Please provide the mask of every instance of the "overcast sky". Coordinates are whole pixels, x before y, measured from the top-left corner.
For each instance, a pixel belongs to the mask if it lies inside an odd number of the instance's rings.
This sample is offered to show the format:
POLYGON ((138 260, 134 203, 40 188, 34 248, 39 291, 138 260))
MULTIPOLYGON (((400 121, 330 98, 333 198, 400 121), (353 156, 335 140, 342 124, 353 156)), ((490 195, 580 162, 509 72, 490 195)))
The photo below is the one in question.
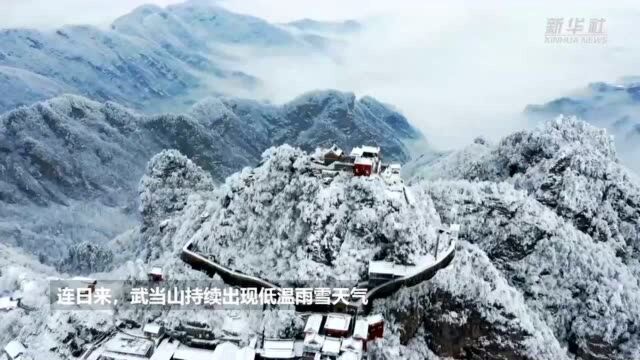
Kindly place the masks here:
MULTIPOLYGON (((317 88, 334 88, 372 95, 397 106, 427 134, 438 134, 431 139, 441 149, 465 144, 477 135, 501 136, 522 126, 515 118, 525 105, 551 100, 594 81, 613 81, 623 75, 640 75, 637 67, 640 51, 638 22, 640 5, 635 1, 484 1, 360 0, 218 0, 224 7, 277 22, 288 21, 305 17, 326 20, 354 18, 367 19, 372 25, 339 54, 338 61, 318 57, 306 58, 255 58, 245 64, 246 69, 267 81, 268 91, 264 96, 280 103, 303 92, 317 88), (548 18, 563 18, 566 26, 570 18, 584 18, 587 26, 590 18, 604 18, 607 44, 544 44, 548 18)), ((169 4, 177 1, 167 0, 0 0, 0 22, 3 27, 19 26, 54 27, 69 23, 109 24, 113 19, 144 3, 169 4)))
POLYGON ((298 17, 314 17, 324 19, 351 17, 374 18, 373 25, 341 53, 339 66, 318 57, 311 59, 256 59, 250 71, 269 80, 277 100, 283 101, 313 86, 320 88, 336 88, 353 91, 358 95, 370 94, 397 106, 427 134, 436 134, 431 141, 439 148, 457 147, 466 144, 479 134, 494 139, 526 126, 518 116, 527 104, 545 102, 582 88, 592 81, 615 81, 622 76, 639 74, 640 45, 637 41, 640 5, 636 2, 588 1, 544 1, 528 2, 506 1, 455 1, 441 2, 388 0, 352 1, 329 0, 315 1, 230 0, 224 5, 238 11, 280 21, 298 17), (544 39, 549 18, 563 18, 565 29, 571 19, 584 19, 585 31, 591 18, 605 19, 606 44, 547 44, 544 39))

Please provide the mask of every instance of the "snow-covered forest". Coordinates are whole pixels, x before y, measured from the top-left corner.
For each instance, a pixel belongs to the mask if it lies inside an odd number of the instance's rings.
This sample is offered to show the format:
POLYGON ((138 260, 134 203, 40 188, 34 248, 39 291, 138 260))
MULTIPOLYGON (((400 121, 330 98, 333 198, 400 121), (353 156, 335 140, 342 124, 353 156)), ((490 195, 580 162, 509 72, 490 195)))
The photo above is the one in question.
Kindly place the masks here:
MULTIPOLYGON (((52 29, 0 29, 0 360, 65 360, 80 359, 99 342, 124 329, 142 333, 142 326, 154 321, 182 342, 188 325, 210 329, 216 341, 224 337, 243 347, 256 339, 302 337, 306 316, 291 306, 239 309, 118 304, 82 311, 49 306, 57 297, 54 281, 77 281, 87 284, 121 281, 127 286, 157 282, 169 287, 193 282, 206 286, 223 284, 221 268, 279 286, 383 287, 376 282, 407 284, 405 273, 374 273, 371 261, 403 271, 433 263, 443 235, 456 240, 453 259, 426 281, 388 293, 357 309, 383 315, 384 339, 367 348, 369 359, 640 360, 640 120, 640 78, 631 76, 614 83, 599 81, 569 95, 552 94, 551 89, 571 86, 545 83, 559 71, 528 82, 522 89, 492 80, 514 69, 508 56, 469 77, 480 53, 467 41, 458 49, 454 40, 470 37, 452 30, 453 43, 438 23, 416 11, 420 24, 434 25, 437 35, 418 34, 404 21, 386 30, 401 28, 402 42, 380 26, 395 13, 360 21, 268 20, 229 11, 222 1, 190 0, 166 6, 144 5, 102 25, 70 25, 52 29), (510 92, 541 105, 491 104, 496 95, 510 92), (355 177, 357 160, 386 169, 386 173, 355 177), (216 274, 186 260, 190 251, 219 266, 216 274), (24 345, 26 354, 14 359, 1 352, 13 339, 24 345), (409 58, 407 50, 424 39, 428 51, 409 58), (375 156, 352 155, 351 150, 365 144, 375 156), (546 93, 531 96, 529 85, 546 93), (517 109, 510 119, 505 107, 517 109)), ((612 45, 611 64, 635 57, 612 45)), ((540 75, 537 56, 531 55, 531 72, 520 77, 540 75)), ((472 28, 474 38, 486 35, 485 17, 481 28, 472 28)), ((343 15, 346 3, 333 16, 343 15)))
MULTIPOLYGON (((177 257, 182 246, 191 239, 204 253, 213 253, 220 262, 248 273, 274 279, 293 278, 320 279, 347 277, 364 272, 364 258, 375 257, 411 261, 404 255, 431 246, 434 226, 455 222, 461 223, 460 241, 453 263, 429 281, 374 303, 374 308, 388 319, 384 345, 373 352, 380 358, 465 358, 470 356, 531 359, 596 358, 635 359, 639 351, 640 297, 638 255, 640 181, 617 162, 612 142, 605 132, 573 119, 560 119, 535 130, 514 133, 494 145, 484 141, 471 144, 483 151, 462 150, 417 168, 407 176, 416 205, 411 207, 376 178, 356 178, 340 175, 327 182, 312 174, 310 155, 288 145, 267 149, 259 166, 240 171, 217 186, 209 173, 175 150, 161 152, 150 161, 139 185, 141 223, 136 229, 123 234, 111 244, 118 247, 116 254, 125 264, 97 277, 143 279, 146 266, 162 265, 171 279, 206 279, 205 275, 189 268, 177 257)), ((67 327, 41 326, 57 319, 89 332, 105 331, 112 315, 78 318, 72 313, 51 312, 45 307, 18 316, 5 314, 5 340, 16 335, 40 350, 69 336, 67 327)), ((12 293, 31 292, 36 305, 46 303, 46 292, 34 285, 49 271, 33 259, 11 260, 2 274, 2 291, 12 293)), ((121 309, 114 316, 145 320, 160 318, 180 323, 174 314, 141 309, 121 309)), ((190 315, 224 327, 224 313, 190 310, 190 315)), ((71 352, 68 344, 46 352, 52 358, 71 352)), ((100 264, 81 262, 76 265, 90 272, 101 272, 100 264)), ((83 332, 73 334, 75 347, 92 340, 83 332)), ((285 334, 295 321, 284 313, 280 319, 285 334)), ((78 245, 72 254, 101 250, 78 245)), ((263 321, 249 321, 247 337, 263 321)))

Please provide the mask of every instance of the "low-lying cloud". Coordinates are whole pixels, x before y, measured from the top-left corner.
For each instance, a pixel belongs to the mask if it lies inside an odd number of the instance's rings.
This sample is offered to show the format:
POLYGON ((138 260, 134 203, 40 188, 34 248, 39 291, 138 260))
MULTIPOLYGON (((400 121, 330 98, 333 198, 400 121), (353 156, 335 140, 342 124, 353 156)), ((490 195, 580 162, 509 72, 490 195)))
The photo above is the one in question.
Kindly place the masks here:
POLYGON ((526 104, 546 102, 580 88, 593 81, 614 81, 621 76, 638 73, 636 61, 640 45, 633 40, 638 32, 635 24, 638 14, 632 3, 618 3, 617 7, 601 2, 495 2, 453 2, 432 4, 418 1, 393 2, 385 1, 358 2, 361 12, 351 6, 354 2, 279 1, 275 7, 272 1, 260 0, 226 1, 229 8, 278 21, 315 16, 322 19, 339 19, 364 17, 365 31, 353 38, 331 58, 315 56, 256 57, 244 65, 246 70, 264 79, 268 89, 263 95, 277 101, 284 101, 307 90, 318 88, 335 88, 354 92, 358 95, 369 94, 396 106, 424 131, 435 146, 443 150, 465 145, 480 134, 494 139, 526 126, 519 115, 526 104), (548 18, 563 18, 566 27, 571 18, 583 18, 586 32, 591 18, 604 18, 607 44, 545 44, 545 36, 548 18))
MULTIPOLYGON (((415 1, 363 0, 220 0, 228 9, 261 17, 273 22, 284 22, 302 18, 329 20, 358 19, 366 25, 364 31, 348 39, 346 45, 337 47, 331 56, 307 55, 249 56, 238 67, 264 80, 265 90, 254 96, 278 102, 287 101, 303 92, 320 88, 334 88, 354 92, 359 96, 367 94, 394 105, 422 129, 436 147, 446 149, 462 146, 480 135, 495 139, 526 125, 519 115, 526 104, 543 102, 559 97, 594 81, 614 81, 621 76, 638 74, 637 65, 640 44, 635 40, 639 31, 636 27, 639 11, 633 0, 613 4, 600 1, 479 2, 469 1, 437 2, 415 1), (571 18, 584 18, 585 31, 591 18, 604 18, 607 44, 544 44, 548 18, 562 18, 566 27, 571 18)), ((4 0, 0 6, 0 27, 23 26, 53 27, 68 23, 106 24, 142 3, 166 5, 179 0, 4 0)))

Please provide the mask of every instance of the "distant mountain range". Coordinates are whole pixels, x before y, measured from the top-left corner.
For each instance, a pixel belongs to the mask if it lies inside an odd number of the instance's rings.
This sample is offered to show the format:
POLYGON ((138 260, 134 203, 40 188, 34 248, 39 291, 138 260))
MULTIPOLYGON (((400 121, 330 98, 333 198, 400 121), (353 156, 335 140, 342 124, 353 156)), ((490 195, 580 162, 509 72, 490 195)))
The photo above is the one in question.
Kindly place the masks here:
POLYGON ((640 172, 640 126, 640 77, 629 76, 614 84, 602 82, 591 83, 585 88, 570 95, 558 98, 541 105, 530 105, 526 107, 525 114, 531 119, 536 122, 549 120, 561 114, 568 115, 574 115, 599 127, 606 128, 611 134, 615 136, 617 149, 622 160, 635 171, 640 172))
POLYGON ((154 111, 184 109, 200 98, 212 94, 229 94, 231 89, 252 91, 261 85, 260 79, 238 70, 233 63, 237 59, 225 49, 235 46, 247 47, 259 52, 266 49, 270 52, 319 52, 332 41, 318 33, 334 29, 339 31, 356 27, 357 23, 347 21, 344 25, 311 21, 284 25, 272 24, 254 17, 236 14, 205 2, 195 0, 162 8, 151 5, 145 5, 118 19, 106 30, 90 26, 66 26, 54 31, 41 31, 25 29, 0 29, 0 90, 3 95, 0 99, 0 112, 66 93, 74 93, 99 101, 113 101, 139 110, 154 111))
MULTIPOLYGON (((47 209, 58 209, 50 220, 57 223, 56 214, 67 218, 70 212, 85 208, 88 204, 109 214, 121 227, 131 215, 138 183, 150 157, 164 149, 176 149, 188 156, 219 182, 234 172, 257 163, 266 148, 285 143, 308 150, 335 144, 347 150, 362 144, 377 144, 381 146, 386 160, 405 162, 412 158, 408 142, 424 142, 423 136, 400 113, 370 97, 356 98, 354 94, 328 90, 305 94, 281 106, 230 97, 207 98, 196 104, 184 114, 143 115, 112 102, 100 103, 77 96, 67 95, 11 111, 0 116, 0 214, 7 220, 0 224, 0 233, 6 242, 23 246, 36 253, 57 257, 71 242, 70 237, 91 241, 95 234, 87 234, 77 230, 74 236, 69 235, 70 229, 91 228, 88 223, 96 222, 94 218, 83 218, 87 211, 57 231, 36 231, 23 222, 17 223, 24 214, 38 213, 47 209), (44 237, 53 238, 63 237, 67 246, 55 241, 42 241, 44 237), (51 245, 56 251, 47 250, 51 245)), ((104 236, 115 236, 114 230, 103 229, 104 236)), ((39 223, 38 228, 50 225, 39 223)))

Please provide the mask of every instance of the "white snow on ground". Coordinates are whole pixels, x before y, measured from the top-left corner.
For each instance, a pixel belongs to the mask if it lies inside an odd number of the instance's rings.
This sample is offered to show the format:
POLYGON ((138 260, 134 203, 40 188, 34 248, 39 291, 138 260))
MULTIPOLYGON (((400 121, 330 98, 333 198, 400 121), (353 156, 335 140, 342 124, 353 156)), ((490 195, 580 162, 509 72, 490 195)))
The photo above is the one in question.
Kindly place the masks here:
MULTIPOLYGON (((382 179, 341 176, 326 184, 307 168, 307 154, 285 145, 266 152, 261 166, 233 175, 219 188, 212 188, 208 175, 176 151, 163 152, 153 159, 141 184, 143 225, 113 241, 124 249, 141 248, 146 260, 131 261, 111 272, 91 275, 100 278, 145 278, 148 268, 161 265, 170 282, 188 279, 208 280, 207 276, 186 266, 176 256, 186 241, 195 238, 202 250, 226 261, 226 265, 274 279, 314 275, 321 279, 364 270, 365 260, 380 251, 380 257, 403 257, 406 250, 429 250, 435 226, 459 221, 461 239, 453 263, 429 281, 374 302, 374 309, 385 316, 385 341, 371 349, 381 359, 432 359, 463 358, 471 353, 481 357, 544 359, 598 358, 637 359, 640 349, 637 326, 640 322, 640 286, 638 282, 638 238, 640 222, 639 181, 618 164, 605 134, 576 121, 562 121, 534 131, 514 134, 496 145, 475 144, 488 148, 480 154, 450 155, 434 165, 437 180, 418 180, 410 189, 415 203, 414 208, 401 197, 389 196, 382 179), (385 243, 393 245, 383 254, 385 243), (428 241, 419 242, 424 233, 428 241), (300 260, 291 264, 287 258, 300 260)), ((38 360, 69 358, 72 344, 81 345, 91 340, 91 331, 107 331, 113 325, 114 313, 104 312, 79 313, 53 312, 44 307, 27 313, 23 308, 0 314, 0 346, 17 337, 38 360)), ((117 310, 116 317, 135 319, 141 323, 159 319, 172 326, 191 318, 211 325, 218 335, 234 333, 245 341, 265 331, 274 336, 288 337, 305 325, 294 313, 284 311, 254 312, 186 310, 161 311, 140 307, 117 310)), ((46 275, 56 272, 9 248, 0 247, 0 290, 5 294, 22 294, 35 307, 48 300, 46 275)))
POLYGON ((192 238, 198 252, 211 255, 220 263, 233 269, 271 279, 304 279, 308 280, 338 278, 356 280, 366 274, 368 261, 374 258, 394 260, 409 264, 415 256, 426 255, 435 244, 435 230, 440 224, 432 204, 424 201, 412 206, 401 196, 387 190, 389 186, 379 177, 353 177, 351 173, 340 174, 327 184, 311 171, 309 156, 286 145, 265 151, 263 163, 252 171, 247 170, 233 176, 206 201, 195 201, 184 209, 184 215, 172 221, 177 228, 173 237, 175 244, 183 244, 192 238))

